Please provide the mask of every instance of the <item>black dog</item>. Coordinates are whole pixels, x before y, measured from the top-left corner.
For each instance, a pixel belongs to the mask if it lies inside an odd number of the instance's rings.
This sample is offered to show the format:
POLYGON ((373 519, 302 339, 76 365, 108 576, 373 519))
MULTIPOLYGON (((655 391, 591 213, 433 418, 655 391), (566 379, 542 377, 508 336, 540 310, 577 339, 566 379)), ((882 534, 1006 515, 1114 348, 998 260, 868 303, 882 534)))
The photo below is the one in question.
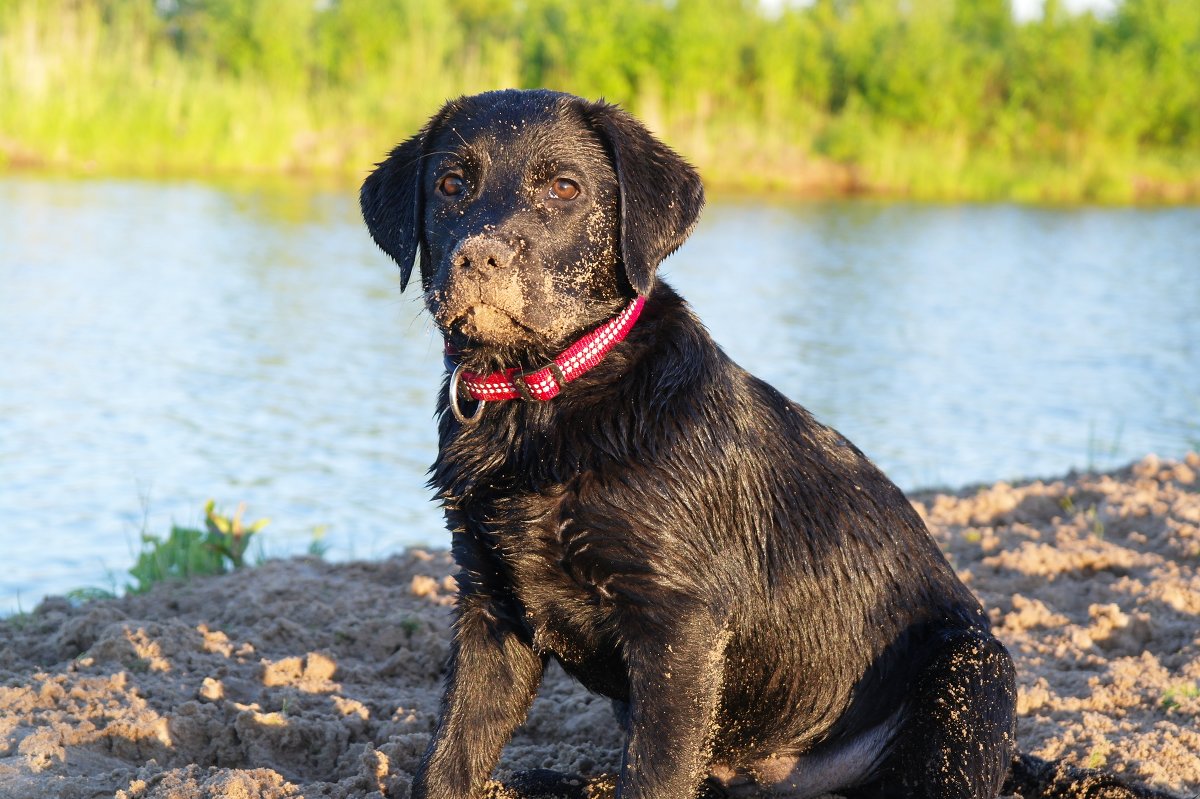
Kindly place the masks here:
POLYGON ((656 268, 689 235, 704 202, 696 171, 618 107, 546 91, 503 91, 452 101, 414 137, 397 147, 362 186, 361 204, 372 237, 400 266, 404 286, 419 250, 425 303, 445 336, 453 373, 440 400, 440 451, 431 478, 444 505, 461 574, 457 625, 441 719, 413 787, 414 799, 479 799, 504 744, 526 715, 550 656, 588 687, 616 701, 628 738, 615 790, 624 799, 691 799, 702 786, 737 797, 757 792, 799 798, 834 790, 848 797, 995 797, 1014 754, 1015 671, 976 600, 956 577, 904 495, 851 443, 730 361, 675 292, 655 276, 656 268))

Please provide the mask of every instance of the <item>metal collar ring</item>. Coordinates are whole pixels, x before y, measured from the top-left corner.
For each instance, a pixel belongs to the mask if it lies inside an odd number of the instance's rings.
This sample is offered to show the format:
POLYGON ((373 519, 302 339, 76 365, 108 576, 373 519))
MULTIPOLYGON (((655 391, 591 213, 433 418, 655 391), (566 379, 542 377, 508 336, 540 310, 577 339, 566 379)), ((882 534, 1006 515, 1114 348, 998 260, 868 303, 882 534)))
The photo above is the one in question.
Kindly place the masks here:
POLYGON ((461 363, 456 365, 449 381, 448 398, 451 411, 460 424, 464 426, 472 425, 478 421, 486 403, 484 400, 476 400, 475 410, 469 416, 463 413, 459 405, 458 388, 463 367, 461 363))

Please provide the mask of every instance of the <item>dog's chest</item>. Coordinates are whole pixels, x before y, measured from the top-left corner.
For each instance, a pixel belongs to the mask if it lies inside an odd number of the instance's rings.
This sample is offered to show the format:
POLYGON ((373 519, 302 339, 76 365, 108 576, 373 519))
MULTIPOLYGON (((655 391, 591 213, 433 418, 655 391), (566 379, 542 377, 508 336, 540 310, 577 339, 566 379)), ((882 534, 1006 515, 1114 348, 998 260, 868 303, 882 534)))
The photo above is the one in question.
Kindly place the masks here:
POLYGON ((532 635, 535 648, 557 657, 564 667, 592 689, 610 696, 623 696, 627 691, 627 683, 617 635, 619 604, 613 585, 622 578, 612 555, 613 535, 598 515, 590 511, 569 492, 551 497, 532 494, 504 502, 507 510, 493 530, 496 549, 511 576, 512 588, 532 635))

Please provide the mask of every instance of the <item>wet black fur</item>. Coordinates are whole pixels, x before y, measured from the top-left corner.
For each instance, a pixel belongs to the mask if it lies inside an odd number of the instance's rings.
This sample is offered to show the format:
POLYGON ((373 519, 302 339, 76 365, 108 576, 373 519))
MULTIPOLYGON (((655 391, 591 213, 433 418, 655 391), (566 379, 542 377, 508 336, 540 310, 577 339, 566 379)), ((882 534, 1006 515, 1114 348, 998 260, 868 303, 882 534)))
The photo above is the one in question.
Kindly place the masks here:
MULTIPOLYGON (((639 323, 603 362, 546 403, 516 401, 487 405, 476 425, 464 427, 447 410, 445 384, 439 400, 440 449, 431 478, 445 509, 460 572, 458 615, 441 719, 413 787, 413 799, 477 799, 512 731, 523 721, 551 657, 590 689, 615 700, 628 740, 615 788, 622 799, 691 799, 715 766, 739 770, 775 754, 821 756, 893 717, 899 722, 875 761, 839 775, 830 787, 849 797, 991 797, 997 795, 1013 754, 1015 689, 1012 663, 976 600, 956 577, 905 496, 853 444, 728 359, 678 295, 654 275, 658 262, 680 245, 696 221, 704 198, 696 172, 620 109, 547 92, 498 92, 453 102, 374 171, 362 189, 363 212, 375 241, 399 263, 406 283, 418 249, 427 302, 436 313, 438 283, 447 279, 455 243, 479 231, 469 212, 432 233, 429 201, 436 176, 428 151, 453 146, 448 131, 474 146, 531 147, 537 136, 488 139, 491 121, 519 109, 521 121, 565 140, 598 136, 612 164, 591 189, 614 196, 610 222, 620 244, 616 256, 593 267, 608 273, 572 335, 579 335, 640 291, 649 298, 639 323)), ((533 339, 514 349, 465 339, 449 326, 466 358, 483 365, 519 355, 529 367, 553 356, 563 342, 533 339)), ((476 204, 494 202, 480 186, 476 204)), ((554 268, 532 260, 518 269, 554 268)))

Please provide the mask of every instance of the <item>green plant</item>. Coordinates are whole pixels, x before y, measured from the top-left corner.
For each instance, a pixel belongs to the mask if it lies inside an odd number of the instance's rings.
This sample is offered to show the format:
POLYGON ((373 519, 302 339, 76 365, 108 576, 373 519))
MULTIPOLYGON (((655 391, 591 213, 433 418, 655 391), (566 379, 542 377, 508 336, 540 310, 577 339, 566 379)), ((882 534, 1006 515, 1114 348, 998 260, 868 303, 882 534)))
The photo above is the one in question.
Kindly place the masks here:
POLYGON ((1173 687, 1164 692, 1160 705, 1163 709, 1168 711, 1181 705, 1180 699, 1188 699, 1200 697, 1200 686, 1196 683, 1191 683, 1173 687))
POLYGON ((116 598, 116 592, 107 589, 91 586, 72 589, 66 592, 65 597, 75 606, 81 605, 93 601, 101 599, 111 599, 116 598))
POLYGON ((229 560, 234 568, 241 568, 244 564, 244 555, 253 536, 269 524, 269 519, 263 518, 251 523, 247 528, 241 519, 245 511, 245 503, 240 504, 232 517, 223 516, 215 511, 215 501, 210 499, 205 507, 205 523, 208 533, 206 540, 221 557, 229 560))
POLYGON ((1086 471, 1095 471, 1100 464, 1099 459, 1110 461, 1115 457, 1120 450, 1124 424, 1124 420, 1120 419, 1110 440, 1104 441, 1097 434, 1094 420, 1089 422, 1086 471))
POLYGON ((311 538, 307 548, 307 553, 312 556, 323 559, 329 550, 330 545, 325 539, 328 529, 327 525, 319 525, 313 528, 311 538))
POLYGON ((19 591, 16 595, 16 611, 1 621, 11 626, 18 631, 23 630, 31 624, 33 620, 33 613, 24 609, 21 600, 19 591))
POLYGON ((245 554, 252 538, 269 523, 269 519, 260 519, 247 526, 241 520, 246 507, 242 503, 232 516, 225 516, 215 511, 215 502, 211 500, 205 505, 205 529, 201 530, 174 525, 166 539, 145 533, 141 536, 142 548, 133 567, 129 571, 135 582, 127 586, 130 593, 143 593, 159 582, 186 579, 193 576, 225 573, 230 569, 239 569, 245 565, 245 554))
POLYGON ((1093 504, 1082 510, 1076 505, 1070 495, 1065 495, 1059 501, 1060 507, 1068 514, 1074 515, 1081 513, 1084 519, 1088 523, 1091 535, 1103 539, 1105 535, 1105 527, 1103 519, 1099 515, 1098 505, 1093 504))

